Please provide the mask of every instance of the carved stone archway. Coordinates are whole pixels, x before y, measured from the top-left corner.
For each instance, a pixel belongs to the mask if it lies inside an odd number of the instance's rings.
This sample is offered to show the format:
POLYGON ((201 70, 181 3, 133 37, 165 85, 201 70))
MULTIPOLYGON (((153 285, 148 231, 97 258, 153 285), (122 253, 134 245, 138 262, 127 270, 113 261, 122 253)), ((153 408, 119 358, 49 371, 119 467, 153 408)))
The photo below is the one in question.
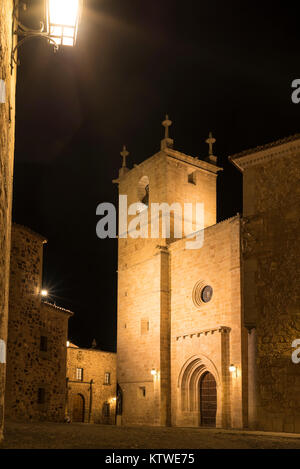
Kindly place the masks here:
POLYGON ((178 411, 186 416, 189 414, 198 415, 198 425, 201 425, 200 404, 200 392, 199 394, 201 380, 208 372, 212 375, 216 383, 217 399, 217 413, 216 424, 220 427, 222 407, 222 403, 221 380, 217 369, 213 362, 205 355, 201 354, 202 355, 193 356, 185 362, 179 374, 178 381, 178 386, 179 394, 178 411))

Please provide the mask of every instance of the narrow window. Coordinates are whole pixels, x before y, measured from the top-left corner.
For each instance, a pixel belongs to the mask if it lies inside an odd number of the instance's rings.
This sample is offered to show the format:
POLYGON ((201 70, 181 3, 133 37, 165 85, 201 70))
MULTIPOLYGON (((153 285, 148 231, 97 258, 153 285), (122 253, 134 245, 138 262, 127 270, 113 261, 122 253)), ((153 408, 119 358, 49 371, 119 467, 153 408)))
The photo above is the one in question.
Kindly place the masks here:
POLYGON ((104 379, 104 384, 106 385, 110 385, 111 383, 111 375, 108 371, 107 373, 106 371, 104 379))
POLYGON ((142 319, 141 322, 141 335, 146 335, 149 331, 149 320, 147 319, 142 319))
POLYGON ((81 381, 83 380, 83 369, 81 368, 76 368, 76 380, 81 381))
POLYGON ((146 185, 145 190, 145 194, 142 200, 142 203, 147 206, 149 206, 149 185, 150 184, 146 185))
POLYGON ((45 389, 43 388, 39 388, 38 391, 38 404, 44 404, 45 402, 45 389))
POLYGON ((40 351, 45 352, 47 352, 48 348, 48 340, 46 336, 41 336, 40 339, 40 351))
POLYGON ((145 398, 146 396, 146 388, 144 387, 139 387, 139 395, 141 398, 145 398))
POLYGON ((189 174, 188 175, 188 183, 196 185, 196 171, 193 172, 189 174))

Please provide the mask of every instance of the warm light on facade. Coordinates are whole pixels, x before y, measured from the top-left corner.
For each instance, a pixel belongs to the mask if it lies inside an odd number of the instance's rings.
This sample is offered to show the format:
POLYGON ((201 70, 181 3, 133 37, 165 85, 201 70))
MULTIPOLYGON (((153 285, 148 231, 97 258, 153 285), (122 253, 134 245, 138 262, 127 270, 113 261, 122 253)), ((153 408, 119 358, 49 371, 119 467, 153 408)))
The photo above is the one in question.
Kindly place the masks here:
POLYGON ((66 343, 67 349, 70 345, 70 342, 68 340, 66 343))
POLYGON ((48 295, 48 291, 46 289, 42 289, 44 290, 41 290, 41 296, 43 297, 47 297, 48 295))
POLYGON ((231 373, 236 373, 237 369, 235 365, 231 364, 233 365, 230 365, 229 370, 231 373))
POLYGON ((47 0, 46 5, 47 27, 48 34, 58 46, 75 46, 77 34, 82 8, 82 0, 47 0))
POLYGON ((158 375, 157 374, 157 371, 154 369, 151 370, 151 375, 154 376, 158 375))

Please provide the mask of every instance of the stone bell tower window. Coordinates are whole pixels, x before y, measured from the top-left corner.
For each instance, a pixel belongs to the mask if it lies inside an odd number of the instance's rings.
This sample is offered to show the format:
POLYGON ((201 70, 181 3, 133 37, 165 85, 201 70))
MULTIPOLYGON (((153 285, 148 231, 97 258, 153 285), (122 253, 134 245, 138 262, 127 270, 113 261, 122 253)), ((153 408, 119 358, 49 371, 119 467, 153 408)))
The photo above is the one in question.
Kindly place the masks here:
POLYGON ((195 185, 196 185, 196 171, 189 173, 188 176, 188 183, 195 185))
POLYGON ((146 206, 149 206, 149 179, 147 176, 143 176, 140 180, 138 184, 138 191, 137 189, 138 194, 138 198, 140 202, 146 206))

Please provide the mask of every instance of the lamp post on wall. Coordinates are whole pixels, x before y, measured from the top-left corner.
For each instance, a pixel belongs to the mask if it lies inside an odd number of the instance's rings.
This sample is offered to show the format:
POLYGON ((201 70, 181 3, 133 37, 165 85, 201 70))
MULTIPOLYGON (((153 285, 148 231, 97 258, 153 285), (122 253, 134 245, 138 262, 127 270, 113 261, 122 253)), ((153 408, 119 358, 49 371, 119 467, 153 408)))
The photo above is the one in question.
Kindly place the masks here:
POLYGON ((15 0, 13 16, 13 34, 21 38, 16 44, 12 51, 11 60, 11 66, 17 65, 16 53, 20 46, 29 40, 37 38, 43 38, 53 45, 55 51, 64 46, 71 47, 75 46, 77 37, 78 29, 81 17, 83 5, 83 0, 44 0, 44 21, 40 21, 40 29, 33 29, 29 28, 20 22, 18 12, 20 6, 27 11, 27 6, 26 2, 19 3, 18 0, 15 0))

